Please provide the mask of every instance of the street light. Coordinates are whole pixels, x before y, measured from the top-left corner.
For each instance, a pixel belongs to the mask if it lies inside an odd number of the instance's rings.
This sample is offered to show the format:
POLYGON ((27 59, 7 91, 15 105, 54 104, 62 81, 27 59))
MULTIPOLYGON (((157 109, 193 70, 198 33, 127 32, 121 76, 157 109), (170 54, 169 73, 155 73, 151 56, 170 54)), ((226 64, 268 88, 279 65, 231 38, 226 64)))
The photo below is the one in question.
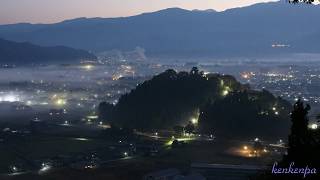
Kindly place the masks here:
POLYGON ((315 130, 318 129, 318 125, 314 123, 315 124, 311 124, 311 129, 315 130))
POLYGON ((192 118, 191 121, 191 123, 195 125, 198 124, 198 119, 196 118, 192 118))
POLYGON ((228 95, 229 91, 228 90, 224 90, 222 93, 223 97, 224 96, 228 95))
POLYGON ((126 152, 123 153, 125 157, 128 157, 128 153, 126 152))

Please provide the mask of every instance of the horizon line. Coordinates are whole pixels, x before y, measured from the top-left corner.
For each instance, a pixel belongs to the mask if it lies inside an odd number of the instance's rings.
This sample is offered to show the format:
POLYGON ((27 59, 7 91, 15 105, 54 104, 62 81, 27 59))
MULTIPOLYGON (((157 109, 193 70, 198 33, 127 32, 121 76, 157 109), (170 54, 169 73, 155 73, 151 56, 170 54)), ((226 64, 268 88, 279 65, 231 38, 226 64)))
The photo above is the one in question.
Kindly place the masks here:
MULTIPOLYGON (((142 12, 131 15, 125 16, 108 16, 110 17, 94 16, 90 17, 88 16, 84 16, 72 17, 65 19, 56 21, 48 22, 24 22, 24 21, 12 23, 3 23, 5 24, 0 23, 0 26, 7 26, 21 24, 40 25, 46 25, 63 23, 63 22, 75 20, 80 19, 107 19, 126 18, 138 16, 145 14, 155 13, 171 9, 178 9, 187 11, 192 12, 198 11, 200 12, 204 12, 210 10, 212 10, 212 12, 206 12, 209 13, 221 13, 232 10, 249 7, 261 4, 279 4, 284 2, 283 0, 279 0, 277 1, 261 2, 243 6, 235 7, 228 8, 220 11, 212 8, 204 9, 190 9, 174 6, 151 11, 142 12)), ((316 4, 308 4, 308 6, 320 6, 320 3, 316 4)), ((300 4, 298 5, 293 5, 296 6, 300 6, 305 4, 300 4)))
POLYGON ((39 25, 43 25, 58 24, 66 21, 70 21, 78 19, 109 19, 122 18, 126 18, 133 17, 145 14, 160 12, 161 11, 171 9, 179 9, 192 12, 193 11, 203 11, 212 10, 215 12, 207 12, 210 13, 220 13, 231 10, 236 9, 248 7, 260 4, 278 3, 282 3, 282 1, 280 0, 279 1, 261 2, 248 5, 241 6, 237 7, 233 7, 218 11, 218 10, 212 8, 204 9, 190 9, 174 6, 160 9, 152 11, 141 12, 136 14, 125 16, 119 16, 101 17, 102 16, 91 17, 85 16, 73 17, 62 20, 49 22, 22 22, 24 21, 13 23, 6 23, 4 24, 0 23, 0 26, 10 25, 23 24, 39 25))

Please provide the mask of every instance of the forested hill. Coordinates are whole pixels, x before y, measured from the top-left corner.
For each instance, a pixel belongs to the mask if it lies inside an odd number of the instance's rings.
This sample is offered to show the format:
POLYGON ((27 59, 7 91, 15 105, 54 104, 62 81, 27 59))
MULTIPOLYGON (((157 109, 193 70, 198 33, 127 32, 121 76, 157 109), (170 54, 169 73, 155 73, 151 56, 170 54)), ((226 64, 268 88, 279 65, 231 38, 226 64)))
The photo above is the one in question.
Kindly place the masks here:
MULTIPOLYGON (((171 69, 166 71, 139 85, 129 93, 122 96, 119 100, 118 104, 114 106, 106 103, 101 103, 99 107, 100 118, 120 127, 132 128, 142 130, 171 129, 176 126, 185 126, 190 123, 192 119, 199 119, 199 124, 196 125, 198 130, 205 132, 219 130, 223 134, 230 130, 234 130, 237 124, 245 123, 239 127, 247 128, 237 132, 248 134, 252 133, 250 128, 256 128, 263 134, 268 134, 263 129, 269 130, 276 127, 285 131, 289 124, 288 115, 290 104, 283 100, 275 97, 266 91, 261 92, 253 91, 246 85, 241 85, 233 76, 213 74, 205 75, 196 68, 194 68, 189 72, 177 72, 171 69), (271 114, 276 112, 272 109, 275 104, 281 108, 276 116, 271 114), (269 112, 271 116, 262 118, 265 111, 269 112), (237 122, 232 124, 233 129, 228 128, 228 123, 237 122), (262 126, 255 126, 260 123, 262 126)), ((281 132, 273 134, 283 134, 281 132)))
POLYGON ((66 63, 77 62, 81 60, 89 60, 96 59, 96 56, 86 51, 61 46, 49 47, 44 47, 25 42, 21 43, 0 39, 0 63, 6 63, 23 65, 27 65, 40 63, 44 64, 51 63, 66 63))
POLYGON ((246 91, 233 93, 225 97, 203 107, 199 119, 199 128, 202 132, 209 133, 213 133, 218 136, 237 138, 242 137, 248 138, 257 137, 263 137, 264 139, 271 138, 285 138, 289 132, 290 126, 289 114, 291 109, 291 105, 289 102, 274 96, 269 91, 264 90, 262 91, 246 91))

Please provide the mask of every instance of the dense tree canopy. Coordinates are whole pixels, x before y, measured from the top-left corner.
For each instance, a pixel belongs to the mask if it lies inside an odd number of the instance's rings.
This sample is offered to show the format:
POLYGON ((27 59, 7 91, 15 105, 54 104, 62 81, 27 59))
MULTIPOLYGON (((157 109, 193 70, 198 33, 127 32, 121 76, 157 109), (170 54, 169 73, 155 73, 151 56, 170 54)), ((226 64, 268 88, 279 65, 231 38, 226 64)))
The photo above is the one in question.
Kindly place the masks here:
POLYGON ((289 3, 298 4, 298 3, 302 3, 311 4, 318 1, 319 0, 288 0, 289 3))
POLYGON ((246 137, 250 138, 255 137, 280 137, 282 138, 288 135, 290 123, 289 120, 290 104, 286 101, 280 98, 276 98, 269 92, 264 90, 261 92, 249 90, 241 92, 233 93, 223 99, 218 100, 213 103, 208 105, 202 109, 199 121, 202 131, 214 133, 218 136, 229 137, 246 137))
POLYGON ((250 90, 249 85, 243 85, 236 80, 233 76, 226 75, 212 74, 205 75, 196 68, 192 68, 191 72, 177 72, 171 69, 168 70, 139 85, 129 93, 122 96, 119 101, 115 106, 105 103, 101 103, 99 109, 101 119, 106 120, 117 126, 142 130, 170 129, 181 130, 175 127, 191 127, 191 123, 195 125, 194 131, 201 131, 205 133, 212 133, 249 136, 254 135, 287 135, 289 127, 289 112, 290 106, 286 101, 275 97, 270 93, 266 91, 259 92, 250 90))
POLYGON ((123 95, 116 106, 112 108, 104 102, 100 106, 100 111, 103 119, 112 119, 112 122, 119 125, 132 128, 143 129, 158 129, 172 127, 175 125, 185 125, 189 122, 191 118, 198 118, 198 114, 199 108, 207 103, 224 97, 223 94, 228 91, 245 89, 246 87, 237 82, 232 76, 210 75, 206 76, 196 68, 194 68, 189 72, 177 72, 171 69, 168 70, 139 85, 128 94, 123 95))
MULTIPOLYGON (((290 164, 288 163, 294 162, 302 166, 306 166, 306 165, 319 168, 320 166, 320 159, 319 155, 320 147, 320 134, 319 130, 313 130, 308 128, 309 121, 308 117, 308 113, 310 109, 311 109, 309 105, 305 106, 301 100, 299 100, 294 104, 294 108, 291 115, 292 125, 291 130, 291 134, 289 135, 288 154, 284 159, 284 162, 290 164)), ((319 174, 318 177, 319 179, 319 174)))

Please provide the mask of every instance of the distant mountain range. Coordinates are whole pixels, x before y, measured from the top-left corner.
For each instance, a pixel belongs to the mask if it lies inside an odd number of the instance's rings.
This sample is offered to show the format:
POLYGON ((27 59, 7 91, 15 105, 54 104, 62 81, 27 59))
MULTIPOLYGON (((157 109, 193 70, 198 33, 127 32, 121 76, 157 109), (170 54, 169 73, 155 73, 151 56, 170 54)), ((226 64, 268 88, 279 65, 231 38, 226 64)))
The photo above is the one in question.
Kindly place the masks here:
POLYGON ((81 18, 69 20, 54 24, 22 24, 0 25, 0 37, 7 39, 21 42, 26 41, 41 45, 52 46, 61 45, 98 52, 108 51, 116 49, 125 51, 132 50, 137 47, 144 48, 147 56, 183 56, 181 57, 200 56, 226 57, 233 56, 259 56, 272 55, 284 53, 320 53, 319 45, 320 25, 317 18, 320 17, 320 5, 294 5, 282 2, 271 2, 269 3, 261 3, 246 7, 232 9, 221 12, 217 12, 213 10, 207 10, 203 11, 195 10, 191 11, 177 8, 172 8, 150 13, 146 13, 136 16, 116 18, 81 18))
POLYGON ((91 60, 96 59, 96 56, 83 50, 79 50, 71 48, 61 46, 49 47, 44 47, 27 43, 19 43, 2 39, 0 39, 0 64, 8 63, 9 64, 21 64, 25 65, 25 64, 29 65, 32 63, 38 64, 63 63, 69 63, 78 61, 83 60, 91 60))

